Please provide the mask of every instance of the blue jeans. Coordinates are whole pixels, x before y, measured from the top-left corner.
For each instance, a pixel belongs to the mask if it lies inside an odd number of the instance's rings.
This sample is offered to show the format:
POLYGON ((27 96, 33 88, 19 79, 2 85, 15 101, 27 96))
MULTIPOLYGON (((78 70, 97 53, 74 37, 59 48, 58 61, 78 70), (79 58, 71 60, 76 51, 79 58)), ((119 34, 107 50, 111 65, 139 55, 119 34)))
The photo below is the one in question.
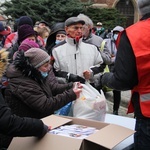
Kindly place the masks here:
POLYGON ((143 119, 136 119, 136 123, 135 128, 136 133, 134 135, 134 146, 135 144, 134 149, 137 150, 150 150, 150 118, 147 118, 143 119))

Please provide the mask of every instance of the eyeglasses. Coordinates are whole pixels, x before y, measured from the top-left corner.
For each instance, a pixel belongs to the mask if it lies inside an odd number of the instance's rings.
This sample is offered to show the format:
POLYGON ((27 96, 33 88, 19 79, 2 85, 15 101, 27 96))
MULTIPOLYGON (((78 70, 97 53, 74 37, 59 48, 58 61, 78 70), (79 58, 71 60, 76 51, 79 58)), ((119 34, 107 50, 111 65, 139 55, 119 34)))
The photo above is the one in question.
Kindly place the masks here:
POLYGON ((78 29, 83 30, 83 26, 72 26, 69 28, 73 28, 75 30, 80 30, 78 29))

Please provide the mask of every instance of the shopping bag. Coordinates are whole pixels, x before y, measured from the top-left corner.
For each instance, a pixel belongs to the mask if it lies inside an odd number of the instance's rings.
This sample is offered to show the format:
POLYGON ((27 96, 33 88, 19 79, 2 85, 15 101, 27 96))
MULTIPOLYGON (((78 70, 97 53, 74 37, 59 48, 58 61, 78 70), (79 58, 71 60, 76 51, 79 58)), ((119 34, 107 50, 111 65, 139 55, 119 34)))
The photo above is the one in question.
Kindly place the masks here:
POLYGON ((73 104, 73 117, 88 119, 96 120, 99 121, 103 121, 105 120, 106 108, 107 108, 106 103, 106 99, 102 90, 99 92, 87 82, 83 85, 82 93, 81 91, 80 96, 73 104))

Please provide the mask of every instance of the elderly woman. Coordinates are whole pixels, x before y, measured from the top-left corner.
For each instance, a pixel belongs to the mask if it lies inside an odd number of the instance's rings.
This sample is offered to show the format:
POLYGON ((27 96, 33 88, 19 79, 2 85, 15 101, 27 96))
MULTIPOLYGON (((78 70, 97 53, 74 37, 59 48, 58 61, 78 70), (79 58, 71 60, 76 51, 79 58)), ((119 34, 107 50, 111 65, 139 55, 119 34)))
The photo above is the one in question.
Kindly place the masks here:
POLYGON ((58 84, 58 83, 53 73, 53 71, 50 65, 50 57, 46 52, 41 49, 37 48, 32 48, 25 52, 21 51, 17 53, 17 56, 13 64, 11 64, 7 70, 6 74, 10 79, 8 87, 6 88, 5 93, 6 97, 5 98, 9 105, 12 109, 14 113, 20 116, 29 117, 40 118, 53 114, 55 110, 57 110, 64 106, 68 103, 73 101, 78 98, 79 95, 81 91, 80 87, 82 87, 80 83, 78 83, 79 88, 73 87, 73 83, 63 84, 58 84))
MULTIPOLYGON (((30 118, 21 118, 11 113, 11 110, 5 102, 1 93, 0 94, 0 135, 0 149, 3 148, 7 148, 12 139, 12 137, 18 136, 24 137, 27 136, 33 136, 40 137, 44 136, 47 132, 48 131, 48 127, 46 125, 45 126, 41 120, 30 118), (10 137, 6 137, 8 136, 12 136, 10 137), (6 135, 8 135, 7 136, 3 136, 6 135)), ((1 78, 7 66, 8 58, 7 60, 8 54, 5 49, 1 49, 0 52, 0 78, 1 78)), ((2 84, 4 84, 3 82, 2 84)))

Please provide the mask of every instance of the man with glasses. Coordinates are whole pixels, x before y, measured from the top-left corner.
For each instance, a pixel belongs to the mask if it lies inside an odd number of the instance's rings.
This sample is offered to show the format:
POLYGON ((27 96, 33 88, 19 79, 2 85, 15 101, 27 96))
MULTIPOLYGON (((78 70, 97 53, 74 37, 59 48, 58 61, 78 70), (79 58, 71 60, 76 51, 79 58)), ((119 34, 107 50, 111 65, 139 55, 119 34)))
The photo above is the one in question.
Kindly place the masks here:
MULTIPOLYGON (((84 20, 85 21, 85 25, 84 23, 82 34, 83 32, 83 41, 87 43, 93 44, 96 45, 100 50, 103 40, 101 37, 96 35, 92 33, 93 23, 93 21, 87 16, 83 14, 79 14, 77 17, 80 19, 84 20)), ((107 44, 108 43, 104 44, 104 46, 103 50, 100 51, 101 55, 103 59, 104 63, 108 65, 112 63, 111 61, 111 57, 107 44)), ((102 72, 104 71, 102 70, 101 70, 102 72)))
POLYGON ((74 82, 78 81, 82 83, 84 83, 86 79, 87 80, 92 84, 93 84, 94 74, 98 73, 95 68, 99 67, 103 62, 101 55, 99 51, 96 46, 91 44, 85 43, 82 40, 82 35, 83 25, 86 23, 81 19, 77 17, 69 17, 65 22, 65 26, 66 36, 67 34, 65 41, 60 44, 53 49, 52 53, 55 60, 54 64, 54 68, 56 73, 56 76, 63 78, 63 81, 74 82))

